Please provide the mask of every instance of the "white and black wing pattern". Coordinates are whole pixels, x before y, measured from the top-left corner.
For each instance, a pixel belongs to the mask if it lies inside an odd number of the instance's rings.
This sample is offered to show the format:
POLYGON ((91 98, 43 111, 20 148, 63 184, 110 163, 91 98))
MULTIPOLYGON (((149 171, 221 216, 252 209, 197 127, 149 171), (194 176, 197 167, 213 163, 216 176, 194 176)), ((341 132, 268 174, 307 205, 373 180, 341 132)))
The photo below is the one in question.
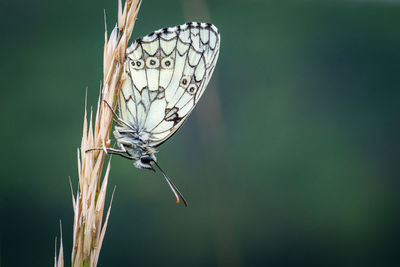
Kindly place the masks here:
POLYGON ((120 97, 120 115, 122 119, 132 125, 148 143, 149 146, 155 147, 169 138, 183 123, 195 106, 202 95, 211 77, 218 58, 220 43, 220 36, 218 30, 214 25, 207 23, 190 22, 182 25, 158 30, 142 38, 137 39, 127 50, 120 97))

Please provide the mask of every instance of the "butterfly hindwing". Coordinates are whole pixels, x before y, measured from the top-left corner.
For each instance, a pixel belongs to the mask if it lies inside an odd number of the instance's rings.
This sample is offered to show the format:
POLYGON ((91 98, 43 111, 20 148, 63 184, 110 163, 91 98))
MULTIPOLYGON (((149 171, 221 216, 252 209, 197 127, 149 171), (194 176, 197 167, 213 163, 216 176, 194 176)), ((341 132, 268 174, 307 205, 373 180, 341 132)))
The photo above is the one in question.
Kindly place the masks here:
POLYGON ((124 67, 120 100, 120 115, 122 119, 130 124, 140 132, 145 134, 149 145, 155 147, 169 138, 183 123, 199 100, 207 85, 214 69, 219 53, 220 38, 217 28, 212 24, 192 22, 174 27, 161 29, 135 41, 127 50, 127 56, 124 67))

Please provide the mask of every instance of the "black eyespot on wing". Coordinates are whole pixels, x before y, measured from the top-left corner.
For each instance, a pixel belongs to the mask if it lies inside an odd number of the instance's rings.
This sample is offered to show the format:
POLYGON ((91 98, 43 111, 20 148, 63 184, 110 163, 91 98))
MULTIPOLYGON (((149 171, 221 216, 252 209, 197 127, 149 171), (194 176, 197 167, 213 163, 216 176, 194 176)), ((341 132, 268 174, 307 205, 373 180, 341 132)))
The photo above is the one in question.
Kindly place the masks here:
POLYGON ((139 70, 143 69, 144 65, 144 61, 141 59, 137 59, 139 60, 133 60, 130 62, 132 67, 133 67, 134 70, 139 70))
POLYGON ((156 33, 154 32, 150 33, 148 36, 150 37, 154 35, 156 33))
POLYGON ((138 38, 137 40, 136 38, 136 42, 139 44, 143 43, 142 42, 142 38, 138 38))
POLYGON ((158 68, 160 64, 159 59, 156 57, 148 57, 146 60, 146 66, 152 68, 158 68))
POLYGON ((207 27, 210 28, 211 28, 212 24, 211 23, 207 23, 207 27))
POLYGON ((192 22, 187 22, 186 25, 190 27, 192 26, 192 22))
POLYGON ((173 58, 171 57, 165 57, 167 58, 163 58, 161 61, 161 67, 165 69, 171 69, 173 66, 173 58))
POLYGON ((186 75, 182 77, 180 81, 180 87, 183 87, 181 88, 186 89, 189 84, 190 84, 191 78, 190 76, 186 76, 186 75))
POLYGON ((168 33, 168 28, 163 28, 162 31, 164 33, 168 33))
POLYGON ((194 84, 190 84, 192 85, 189 85, 187 89, 186 89, 189 94, 192 95, 196 94, 197 90, 197 86, 194 84))

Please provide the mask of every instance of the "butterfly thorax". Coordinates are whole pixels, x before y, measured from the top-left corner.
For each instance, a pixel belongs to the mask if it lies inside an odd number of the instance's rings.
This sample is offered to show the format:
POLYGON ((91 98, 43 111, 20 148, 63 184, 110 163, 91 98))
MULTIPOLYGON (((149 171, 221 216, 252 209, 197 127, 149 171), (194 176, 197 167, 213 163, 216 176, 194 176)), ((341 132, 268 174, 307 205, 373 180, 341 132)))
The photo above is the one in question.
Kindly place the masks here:
POLYGON ((119 146, 124 149, 128 157, 135 161, 134 163, 135 167, 142 169, 149 169, 149 165, 142 160, 145 159, 148 161, 148 159, 156 160, 155 154, 156 150, 148 144, 148 138, 147 133, 140 131, 130 127, 124 126, 116 126, 113 133, 116 139, 119 146))

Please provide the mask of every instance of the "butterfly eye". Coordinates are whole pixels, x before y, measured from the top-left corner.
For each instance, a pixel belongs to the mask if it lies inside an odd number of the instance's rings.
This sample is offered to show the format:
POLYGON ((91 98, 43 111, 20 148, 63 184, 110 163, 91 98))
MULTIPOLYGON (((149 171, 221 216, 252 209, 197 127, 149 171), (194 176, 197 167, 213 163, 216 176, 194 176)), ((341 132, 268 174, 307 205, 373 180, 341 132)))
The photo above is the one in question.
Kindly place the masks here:
POLYGON ((180 82, 180 86, 184 88, 186 88, 188 85, 190 81, 190 78, 187 76, 183 76, 180 82))
POLYGON ((144 66, 144 61, 141 59, 137 60, 135 60, 131 61, 131 64, 134 69, 138 70, 143 68, 144 66))
POLYGON ((173 68, 174 62, 172 58, 170 57, 165 57, 167 58, 163 58, 161 62, 162 69, 163 68, 165 69, 169 69, 173 68))
POLYGON ((189 94, 193 95, 197 92, 197 88, 199 88, 194 84, 192 84, 186 89, 189 94))
POLYGON ((150 162, 154 159, 149 156, 142 156, 140 159, 140 161, 144 164, 150 164, 150 162))
POLYGON ((149 68, 158 68, 160 64, 159 59, 156 57, 148 57, 146 60, 146 66, 149 68))

